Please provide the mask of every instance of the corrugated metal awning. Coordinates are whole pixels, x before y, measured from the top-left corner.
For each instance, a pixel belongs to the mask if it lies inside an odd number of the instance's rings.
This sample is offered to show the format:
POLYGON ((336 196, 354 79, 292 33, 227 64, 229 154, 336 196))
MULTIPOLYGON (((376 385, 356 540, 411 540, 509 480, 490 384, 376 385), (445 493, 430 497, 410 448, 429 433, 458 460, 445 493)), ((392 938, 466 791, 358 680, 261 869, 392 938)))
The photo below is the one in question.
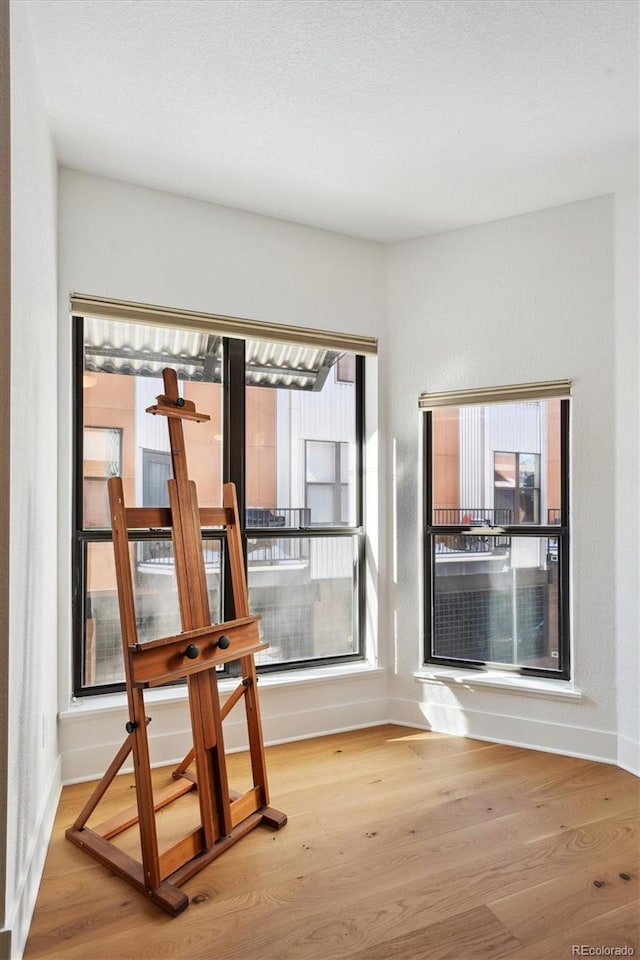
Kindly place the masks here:
MULTIPOLYGON (((139 376, 159 377, 163 368, 169 366, 175 368, 180 379, 196 381, 221 382, 222 358, 222 338, 218 335, 177 328, 159 327, 87 317, 84 321, 85 370, 139 376)), ((248 385, 311 391, 321 390, 330 369, 341 355, 339 351, 298 345, 247 339, 246 344, 246 381, 248 385)))

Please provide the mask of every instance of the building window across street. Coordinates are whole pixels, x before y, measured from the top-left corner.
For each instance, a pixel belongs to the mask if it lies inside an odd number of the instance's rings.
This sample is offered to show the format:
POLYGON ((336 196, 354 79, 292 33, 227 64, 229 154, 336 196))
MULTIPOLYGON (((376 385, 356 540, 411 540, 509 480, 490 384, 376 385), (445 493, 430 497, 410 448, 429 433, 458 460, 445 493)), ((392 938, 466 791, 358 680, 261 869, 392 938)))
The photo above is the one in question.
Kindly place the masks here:
MULTIPOLYGON (((127 506, 166 506, 171 464, 165 419, 144 413, 163 390, 161 371, 166 366, 176 368, 182 395, 211 416, 210 422, 184 424, 191 478, 196 482, 200 506, 220 506, 223 481, 235 482, 243 524, 251 613, 261 614, 261 635, 271 646, 256 659, 259 671, 344 662, 363 658, 364 552, 362 451, 363 445, 364 358, 343 350, 204 333, 181 326, 126 322, 87 315, 74 317, 75 472, 73 573, 74 577, 74 692, 77 696, 123 689, 124 675, 106 483, 110 476, 122 476, 127 506), (337 378, 337 365, 347 358, 353 381, 337 378)), ((171 530, 135 531, 131 533, 137 625, 141 642, 180 632, 171 530)), ((212 621, 230 619, 233 612, 225 569, 225 531, 213 528, 203 530, 203 545, 212 621)))
POLYGON ((350 444, 346 442, 307 440, 305 445, 306 479, 306 505, 309 510, 310 521, 319 526, 326 524, 345 524, 349 523, 350 503, 350 476, 353 480, 353 469, 349 462, 350 444))
POLYGON ((494 455, 494 503, 496 508, 508 510, 513 523, 538 523, 540 518, 540 453, 523 453, 496 451, 494 455))
POLYGON ((481 668, 488 665, 526 674, 564 678, 569 677, 569 566, 568 475, 569 387, 564 383, 539 385, 540 398, 536 399, 536 385, 489 390, 455 394, 423 394, 425 467, 424 480, 425 662, 481 668))

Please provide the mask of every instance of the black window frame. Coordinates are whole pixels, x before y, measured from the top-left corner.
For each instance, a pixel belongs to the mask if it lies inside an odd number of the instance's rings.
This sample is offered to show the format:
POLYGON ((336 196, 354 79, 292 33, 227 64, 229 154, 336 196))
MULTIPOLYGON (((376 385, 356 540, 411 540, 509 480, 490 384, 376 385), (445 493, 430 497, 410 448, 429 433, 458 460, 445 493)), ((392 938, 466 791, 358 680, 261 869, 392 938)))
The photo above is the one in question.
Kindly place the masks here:
MULTIPOLYGON (((92 685, 84 683, 86 568, 86 552, 90 543, 112 543, 112 530, 103 528, 83 528, 83 431, 84 316, 73 314, 72 319, 72 399, 73 467, 71 579, 72 591, 72 693, 77 698, 125 691, 125 681, 92 685)), ((318 526, 296 529, 278 528, 277 538, 357 538, 357 568, 355 572, 353 605, 357 650, 339 656, 297 660, 257 666, 258 673, 273 673, 306 667, 317 668, 363 660, 365 655, 365 580, 364 479, 363 469, 364 437, 365 360, 363 355, 355 354, 355 427, 356 441, 355 460, 356 516, 354 525, 318 526)), ((245 428, 246 424, 246 385, 245 340, 234 337, 222 337, 222 419, 223 423, 222 480, 235 482, 247 571, 247 540, 273 540, 274 527, 261 527, 254 524, 247 525, 245 428)), ((202 530, 203 541, 215 541, 220 544, 222 568, 223 619, 230 620, 234 615, 225 530, 212 528, 202 530)), ((130 541, 171 540, 171 531, 130 531, 130 541)), ((235 665, 232 661, 221 673, 236 674, 235 665)))
MULTIPOLYGON (((500 526, 500 537, 546 538, 557 543, 558 594, 559 667, 553 670, 522 665, 439 656, 434 652, 435 630, 434 580, 435 574, 435 537, 440 536, 488 537, 487 529, 476 535, 470 530, 468 524, 434 524, 433 489, 433 413, 429 408, 423 411, 423 448, 424 458, 423 495, 423 546, 424 645, 423 664, 462 668, 479 671, 488 668, 514 674, 561 680, 569 680, 571 676, 570 571, 570 476, 569 469, 570 400, 563 397, 560 401, 560 469, 561 501, 558 522, 543 524, 518 522, 500 526)), ((464 407, 464 401, 458 400, 451 403, 451 408, 464 407)), ((485 406, 494 405, 488 399, 485 406)), ((548 522, 552 511, 547 510, 548 522)))

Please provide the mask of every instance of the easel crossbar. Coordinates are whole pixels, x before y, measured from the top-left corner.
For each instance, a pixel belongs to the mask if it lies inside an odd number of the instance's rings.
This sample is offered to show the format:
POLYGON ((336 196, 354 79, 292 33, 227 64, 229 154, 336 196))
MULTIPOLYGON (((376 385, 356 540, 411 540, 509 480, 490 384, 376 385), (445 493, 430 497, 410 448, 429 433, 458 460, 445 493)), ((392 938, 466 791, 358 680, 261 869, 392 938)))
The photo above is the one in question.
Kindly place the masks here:
MULTIPOLYGON (((98 825, 92 828, 95 833, 107 840, 123 832, 139 822, 139 814, 137 805, 132 805, 98 825)), ((185 779, 181 779, 154 793, 154 813, 195 788, 196 783, 185 779)))

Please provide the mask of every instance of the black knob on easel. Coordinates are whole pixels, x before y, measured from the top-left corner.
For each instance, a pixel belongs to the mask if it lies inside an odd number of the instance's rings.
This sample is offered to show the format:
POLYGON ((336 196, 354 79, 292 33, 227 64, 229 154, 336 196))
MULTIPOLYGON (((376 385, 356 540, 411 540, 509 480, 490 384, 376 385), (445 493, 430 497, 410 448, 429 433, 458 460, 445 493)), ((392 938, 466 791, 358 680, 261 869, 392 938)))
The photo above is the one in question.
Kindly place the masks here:
POLYGON ((200 652, 198 646, 194 643, 190 643, 187 647, 184 652, 184 656, 192 660, 196 659, 199 655, 200 652))
POLYGON ((135 722, 131 721, 127 721, 125 725, 125 729, 128 734, 132 734, 137 728, 138 724, 135 722))
POLYGON ((217 645, 219 649, 224 650, 228 649, 231 643, 229 636, 223 635, 217 640, 217 645))
POLYGON ((185 399, 181 397, 178 397, 175 402, 176 402, 176 406, 181 408, 185 406, 185 399))

